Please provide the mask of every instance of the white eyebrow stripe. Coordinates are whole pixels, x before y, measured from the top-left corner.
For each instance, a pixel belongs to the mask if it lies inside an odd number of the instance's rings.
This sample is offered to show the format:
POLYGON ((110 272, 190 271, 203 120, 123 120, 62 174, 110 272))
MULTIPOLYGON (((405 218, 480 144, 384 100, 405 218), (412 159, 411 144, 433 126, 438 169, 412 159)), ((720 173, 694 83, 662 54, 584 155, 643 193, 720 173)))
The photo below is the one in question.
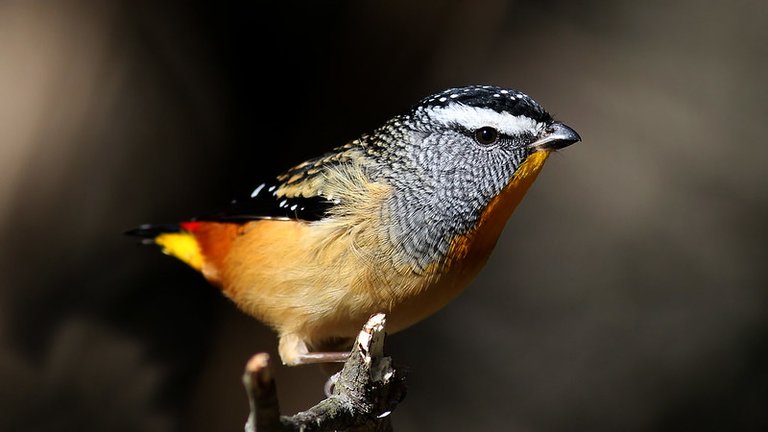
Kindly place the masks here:
POLYGON ((515 135, 526 132, 536 132, 540 126, 535 120, 523 115, 515 116, 509 113, 503 112, 499 113, 491 109, 474 107, 456 103, 443 107, 436 107, 432 109, 431 117, 447 126, 456 123, 470 130, 475 130, 486 126, 495 128, 500 132, 507 135, 515 135))

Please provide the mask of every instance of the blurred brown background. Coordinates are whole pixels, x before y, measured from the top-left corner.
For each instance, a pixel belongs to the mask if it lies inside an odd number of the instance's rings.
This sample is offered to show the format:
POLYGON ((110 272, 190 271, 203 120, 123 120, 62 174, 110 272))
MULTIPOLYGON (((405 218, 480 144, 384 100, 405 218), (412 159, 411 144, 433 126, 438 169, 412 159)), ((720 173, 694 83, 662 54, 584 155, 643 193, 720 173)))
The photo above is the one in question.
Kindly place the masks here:
MULTIPOLYGON (((583 141, 553 157, 511 220, 484 272, 459 299, 427 321, 388 339, 390 354, 410 368, 410 392, 393 417, 398 432, 431 430, 596 431, 768 430, 768 189, 766 136, 768 51, 768 5, 763 1, 446 1, 363 1, 230 5, 207 2, 178 2, 61 0, 0 2, 0 430, 221 431, 242 429, 248 406, 239 379, 249 354, 276 348, 272 332, 244 315, 184 265, 121 236, 121 232, 142 222, 169 222, 215 208, 291 164, 357 137, 429 93, 451 86, 486 83, 522 89, 582 134, 583 141)), ((322 374, 314 368, 278 369, 278 384, 286 413, 305 408, 322 397, 322 374)))

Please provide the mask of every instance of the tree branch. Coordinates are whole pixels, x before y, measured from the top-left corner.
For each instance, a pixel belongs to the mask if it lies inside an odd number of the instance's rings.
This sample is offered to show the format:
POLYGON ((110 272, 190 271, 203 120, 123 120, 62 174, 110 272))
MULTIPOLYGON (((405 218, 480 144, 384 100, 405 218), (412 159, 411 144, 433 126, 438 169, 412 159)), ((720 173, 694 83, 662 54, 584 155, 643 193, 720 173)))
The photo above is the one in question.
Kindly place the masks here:
POLYGON ((350 355, 338 377, 332 395, 306 411, 300 412, 292 416, 280 416, 276 387, 269 365, 269 355, 264 353, 254 355, 247 364, 243 379, 250 402, 250 415, 245 427, 246 432, 323 431, 392 431, 389 414, 405 396, 406 391, 404 374, 392 368, 391 358, 383 356, 386 318, 384 314, 376 314, 371 317, 359 334, 350 355))

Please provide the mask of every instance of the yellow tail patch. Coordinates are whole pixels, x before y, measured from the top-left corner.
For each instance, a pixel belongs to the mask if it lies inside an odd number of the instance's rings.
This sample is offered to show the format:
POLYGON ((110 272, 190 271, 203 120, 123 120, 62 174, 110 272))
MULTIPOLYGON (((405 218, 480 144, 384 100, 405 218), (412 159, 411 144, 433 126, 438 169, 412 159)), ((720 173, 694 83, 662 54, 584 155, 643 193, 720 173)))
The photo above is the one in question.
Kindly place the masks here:
POLYGON ((177 232, 173 233, 166 233, 158 235, 154 240, 162 249, 163 253, 176 257, 196 270, 201 271, 203 264, 203 256, 199 244, 192 233, 186 232, 177 232))

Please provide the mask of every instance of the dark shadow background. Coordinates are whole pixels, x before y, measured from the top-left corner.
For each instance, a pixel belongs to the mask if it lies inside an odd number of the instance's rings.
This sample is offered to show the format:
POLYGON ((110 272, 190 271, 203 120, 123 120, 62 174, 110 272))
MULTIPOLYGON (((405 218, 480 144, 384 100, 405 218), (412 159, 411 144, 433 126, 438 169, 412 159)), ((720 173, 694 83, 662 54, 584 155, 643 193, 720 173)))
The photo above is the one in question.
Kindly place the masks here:
MULTIPOLYGON (((768 247, 767 119, 768 9, 763 1, 444 1, 253 2, 249 5, 178 2, 65 0, 54 2, 3 2, 0 12, 0 430, 241 431, 248 411, 239 376, 250 353, 277 348, 272 332, 243 314, 184 265, 122 237, 119 233, 142 222, 169 222, 216 208, 284 168, 364 133, 424 96, 450 86, 487 83, 521 89, 581 133, 584 141, 553 157, 507 227, 485 271, 460 298, 428 320, 388 339, 390 354, 411 369, 410 392, 393 416, 398 432, 433 430, 591 431, 768 430, 768 247)), ((283 409, 292 413, 321 399, 323 376, 314 367, 277 370, 283 409)))

